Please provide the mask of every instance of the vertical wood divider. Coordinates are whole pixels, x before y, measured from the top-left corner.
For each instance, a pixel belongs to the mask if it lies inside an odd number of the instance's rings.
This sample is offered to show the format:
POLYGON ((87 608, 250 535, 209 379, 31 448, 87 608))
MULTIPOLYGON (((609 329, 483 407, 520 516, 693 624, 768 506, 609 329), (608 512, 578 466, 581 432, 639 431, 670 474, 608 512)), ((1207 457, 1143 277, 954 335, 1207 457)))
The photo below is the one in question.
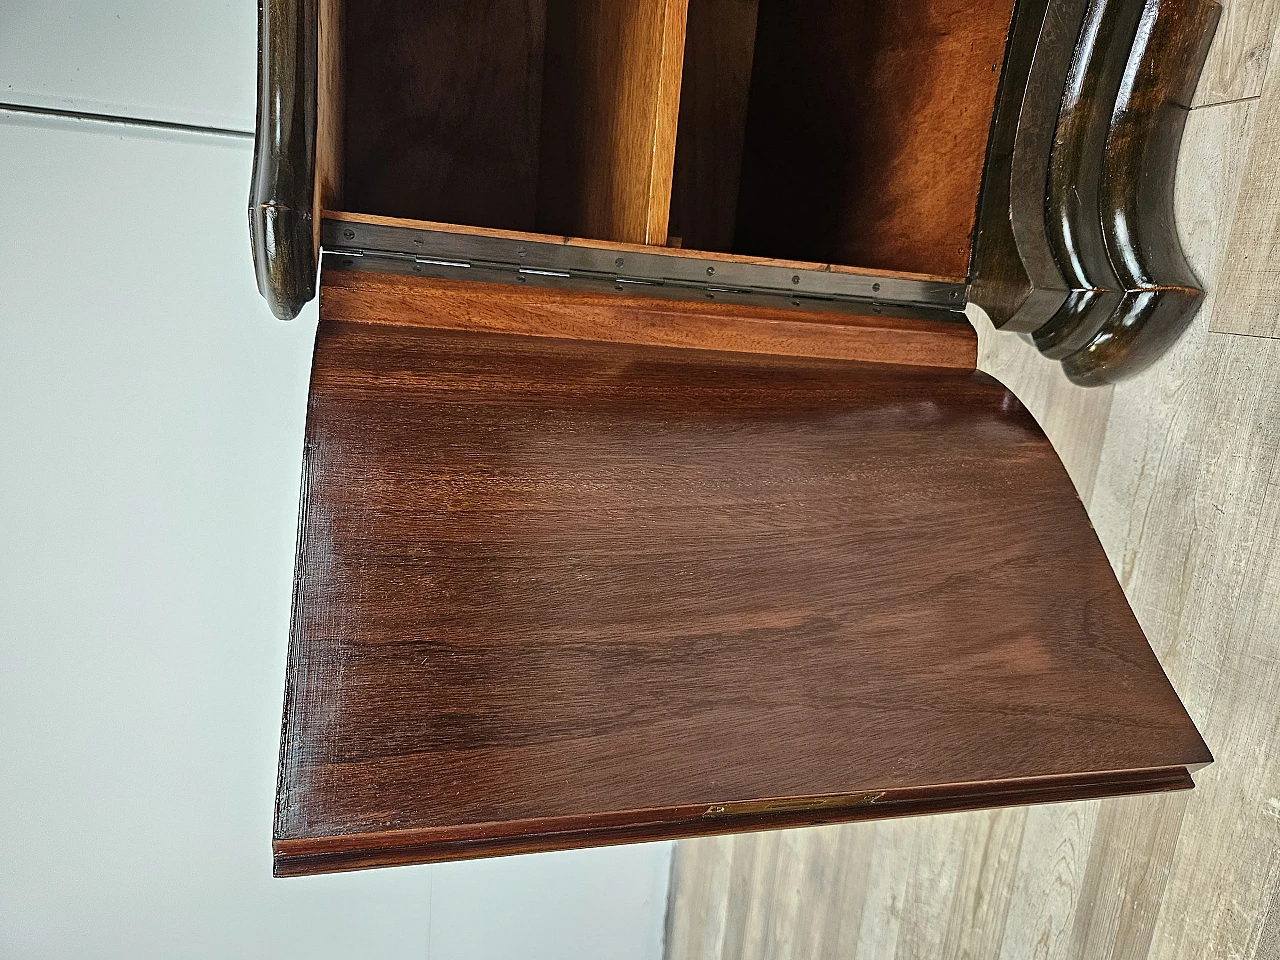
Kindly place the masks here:
POLYGON ((688 0, 549 0, 548 11, 538 204, 538 232, 642 244, 665 245, 667 236, 688 0))

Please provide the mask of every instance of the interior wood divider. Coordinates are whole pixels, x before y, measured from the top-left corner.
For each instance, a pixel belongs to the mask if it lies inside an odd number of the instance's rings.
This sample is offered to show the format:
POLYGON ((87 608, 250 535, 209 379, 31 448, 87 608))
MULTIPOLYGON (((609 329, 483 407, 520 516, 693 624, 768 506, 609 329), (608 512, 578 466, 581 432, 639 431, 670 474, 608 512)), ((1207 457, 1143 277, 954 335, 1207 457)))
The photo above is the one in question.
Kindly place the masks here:
POLYGON ((538 188, 538 227, 545 232, 660 246, 666 244, 676 139, 688 0, 639 0, 623 3, 606 0, 548 0, 542 122, 542 158, 538 188))

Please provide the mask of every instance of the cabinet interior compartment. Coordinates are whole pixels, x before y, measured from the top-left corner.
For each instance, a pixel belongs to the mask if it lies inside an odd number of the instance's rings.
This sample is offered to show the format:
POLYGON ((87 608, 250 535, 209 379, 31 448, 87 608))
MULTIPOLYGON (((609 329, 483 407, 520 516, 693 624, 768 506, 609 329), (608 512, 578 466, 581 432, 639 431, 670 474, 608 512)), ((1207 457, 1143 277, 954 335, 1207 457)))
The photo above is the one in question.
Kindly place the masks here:
POLYGON ((1013 1, 1009 0, 690 0, 672 200, 671 232, 685 248, 961 278, 965 277, 989 126, 1013 1))
POLYGON ((666 239, 686 0, 436 0, 359 0, 343 8, 344 136, 345 171, 341 203, 346 211, 446 223, 635 243, 664 244, 666 239))
POLYGON ((341 7, 339 104, 343 172, 327 203, 331 209, 429 222, 685 249, 964 280, 968 264, 987 139, 1013 0, 679 0, 437 0, 365 0, 341 7))

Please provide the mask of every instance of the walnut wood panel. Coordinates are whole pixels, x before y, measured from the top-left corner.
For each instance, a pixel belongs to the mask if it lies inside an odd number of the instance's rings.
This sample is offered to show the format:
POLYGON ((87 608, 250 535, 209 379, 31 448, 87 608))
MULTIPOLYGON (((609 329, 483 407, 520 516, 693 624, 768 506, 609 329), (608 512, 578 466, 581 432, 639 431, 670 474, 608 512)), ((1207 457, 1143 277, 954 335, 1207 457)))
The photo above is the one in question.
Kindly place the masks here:
POLYGON ((671 210, 670 234, 680 239, 683 249, 731 251, 733 246, 747 112, 756 33, 758 0, 689 0, 671 210))
POLYGON ((981 373, 657 348, 323 320, 319 330, 309 405, 299 550, 275 837, 279 869, 302 871, 724 830, 723 812, 755 827, 817 820, 813 804, 833 803, 831 819, 860 815, 863 804, 931 797, 941 804, 999 803, 1036 785, 1115 790, 1186 787, 1185 767, 1211 758, 1144 640, 1066 474, 1039 428, 1011 394, 981 373))
POLYGON ((321 274, 321 316, 328 319, 411 325, 443 329, 500 332, 606 342, 721 350, 734 352, 826 358, 973 370, 977 356, 977 336, 960 314, 959 322, 866 315, 815 313, 694 301, 663 301, 654 298, 527 288, 519 286, 400 276, 328 269, 321 274))
POLYGON ((537 230, 544 232, 659 246, 666 243, 678 115, 687 0, 548 0, 545 89, 541 131, 542 153, 539 179, 537 230))
POLYGON ((966 277, 987 139, 1013 5, 1012 0, 921 0, 887 3, 870 0, 761 0, 734 247, 738 252, 966 277))
POLYGON ((360 212, 515 229, 534 229, 538 186, 544 40, 546 25, 545 0, 435 0, 363 0, 345 3, 345 206, 360 212))

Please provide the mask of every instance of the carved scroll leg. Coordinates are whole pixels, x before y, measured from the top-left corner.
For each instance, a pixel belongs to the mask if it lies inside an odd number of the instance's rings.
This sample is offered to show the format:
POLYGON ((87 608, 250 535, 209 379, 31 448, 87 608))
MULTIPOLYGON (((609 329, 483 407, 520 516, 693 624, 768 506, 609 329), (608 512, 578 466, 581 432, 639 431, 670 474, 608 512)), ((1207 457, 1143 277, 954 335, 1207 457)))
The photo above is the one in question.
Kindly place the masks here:
POLYGON ((1213 0, 1151 0, 1144 11, 1115 104, 1105 148, 1099 192, 1100 219, 1107 252, 1122 292, 1120 302, 1085 344, 1062 360, 1067 376, 1081 384, 1109 383, 1142 370, 1162 354, 1189 325, 1204 295, 1182 249, 1174 218, 1174 180, 1178 151, 1194 91, 1221 9, 1213 0))

